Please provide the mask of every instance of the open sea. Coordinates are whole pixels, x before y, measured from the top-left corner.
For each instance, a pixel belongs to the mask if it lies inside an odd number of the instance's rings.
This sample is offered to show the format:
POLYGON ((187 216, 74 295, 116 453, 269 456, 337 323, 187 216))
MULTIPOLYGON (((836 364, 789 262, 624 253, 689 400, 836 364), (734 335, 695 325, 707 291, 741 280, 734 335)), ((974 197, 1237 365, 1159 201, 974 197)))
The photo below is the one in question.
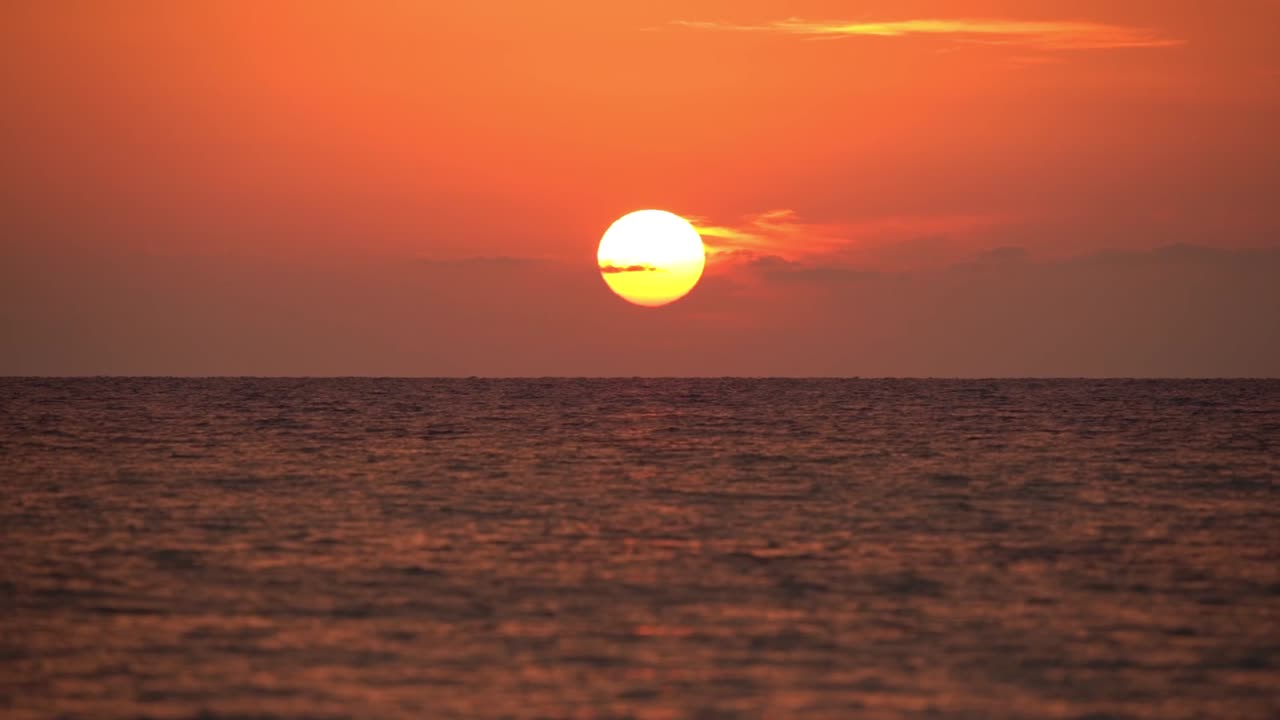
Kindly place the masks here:
POLYGON ((1040 381, 653 379, 575 380, 253 379, 1 379, 0 384, 0 716, 7 718, 786 718, 1280 718, 1280 381, 1040 381))

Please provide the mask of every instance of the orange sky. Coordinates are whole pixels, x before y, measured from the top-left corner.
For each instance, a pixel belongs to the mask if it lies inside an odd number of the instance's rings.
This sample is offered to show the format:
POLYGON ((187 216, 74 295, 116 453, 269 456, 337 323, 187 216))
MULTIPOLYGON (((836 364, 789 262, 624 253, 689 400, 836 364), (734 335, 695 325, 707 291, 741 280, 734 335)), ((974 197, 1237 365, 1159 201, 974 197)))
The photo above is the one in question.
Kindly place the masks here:
POLYGON ((1280 242, 1280 55, 1274 44, 1280 4, 1271 0, 1051 1, 938 0, 422 3, 194 2, 13 3, 0 10, 0 79, 6 99, 0 125, 0 234, 5 328, 0 373, 705 374, 1280 374, 1273 267, 1280 242), (673 307, 649 312, 620 304, 595 274, 595 246, 607 225, 630 209, 660 207, 694 219, 713 253, 702 285, 673 307), (1134 316, 1116 327, 1115 302, 1134 316))

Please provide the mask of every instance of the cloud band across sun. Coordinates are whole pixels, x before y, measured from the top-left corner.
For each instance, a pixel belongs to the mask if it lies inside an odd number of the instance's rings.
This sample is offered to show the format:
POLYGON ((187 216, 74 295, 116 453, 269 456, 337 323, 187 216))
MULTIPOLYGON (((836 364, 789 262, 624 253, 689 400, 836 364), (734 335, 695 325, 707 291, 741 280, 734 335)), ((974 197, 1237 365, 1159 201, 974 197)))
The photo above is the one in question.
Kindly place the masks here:
POLYGON ((814 38, 889 37, 942 37, 958 42, 993 45, 1006 45, 1050 51, 1088 50, 1127 48, 1165 48, 1183 45, 1183 41, 1165 35, 1154 29, 1085 21, 1036 21, 1005 19, 917 19, 875 22, 819 21, 790 18, 762 24, 742 24, 694 21, 674 21, 674 25, 696 30, 785 34, 814 38))
POLYGON ((650 264, 636 264, 623 266, 610 264, 600 264, 599 268, 602 273, 611 274, 638 272, 656 272, 660 269, 650 264))

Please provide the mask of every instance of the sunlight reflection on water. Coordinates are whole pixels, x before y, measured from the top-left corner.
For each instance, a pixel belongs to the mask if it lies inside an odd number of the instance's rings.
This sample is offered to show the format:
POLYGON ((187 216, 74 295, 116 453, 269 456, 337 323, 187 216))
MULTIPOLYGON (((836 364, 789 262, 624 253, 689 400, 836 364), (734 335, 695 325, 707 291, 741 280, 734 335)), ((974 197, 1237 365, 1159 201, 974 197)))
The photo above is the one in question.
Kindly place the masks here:
POLYGON ((5 501, 0 506, 0 692, 9 716, 544 717, 822 716, 827 717, 1272 717, 1280 707, 1280 533, 1280 382, 599 380, 8 380, 0 380, 0 467, 5 501))

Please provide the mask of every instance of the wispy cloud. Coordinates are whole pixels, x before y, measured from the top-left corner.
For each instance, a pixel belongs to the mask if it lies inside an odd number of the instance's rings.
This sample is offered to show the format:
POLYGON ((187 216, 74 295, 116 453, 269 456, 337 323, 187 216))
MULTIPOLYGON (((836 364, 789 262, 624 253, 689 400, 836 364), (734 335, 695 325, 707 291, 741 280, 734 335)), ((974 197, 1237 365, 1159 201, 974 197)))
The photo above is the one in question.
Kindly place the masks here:
POLYGON ((716 225, 699 218, 691 219, 712 255, 735 254, 794 256, 798 254, 819 253, 847 242, 839 228, 804 222, 791 209, 776 209, 752 215, 733 225, 716 225))
POLYGON ((1184 41, 1167 36, 1155 29, 1085 21, 1037 21, 1002 19, 918 19, 876 22, 814 21, 797 18, 791 18, 763 24, 738 24, 718 22, 676 21, 674 25, 697 30, 774 33, 819 38, 862 37, 897 37, 930 36, 947 38, 959 42, 1013 46, 1055 51, 1125 48, 1164 48, 1182 45, 1184 41))
POLYGON ((701 218, 689 218, 703 238, 713 261, 753 260, 764 257, 776 257, 790 261, 815 260, 820 258, 869 259, 870 254, 883 254, 883 249, 917 243, 922 238, 962 238, 1002 223, 1006 218, 987 215, 950 215, 921 217, 899 216, 869 218, 853 221, 819 222, 806 220, 790 209, 777 209, 748 216, 733 225, 718 225, 701 218))

